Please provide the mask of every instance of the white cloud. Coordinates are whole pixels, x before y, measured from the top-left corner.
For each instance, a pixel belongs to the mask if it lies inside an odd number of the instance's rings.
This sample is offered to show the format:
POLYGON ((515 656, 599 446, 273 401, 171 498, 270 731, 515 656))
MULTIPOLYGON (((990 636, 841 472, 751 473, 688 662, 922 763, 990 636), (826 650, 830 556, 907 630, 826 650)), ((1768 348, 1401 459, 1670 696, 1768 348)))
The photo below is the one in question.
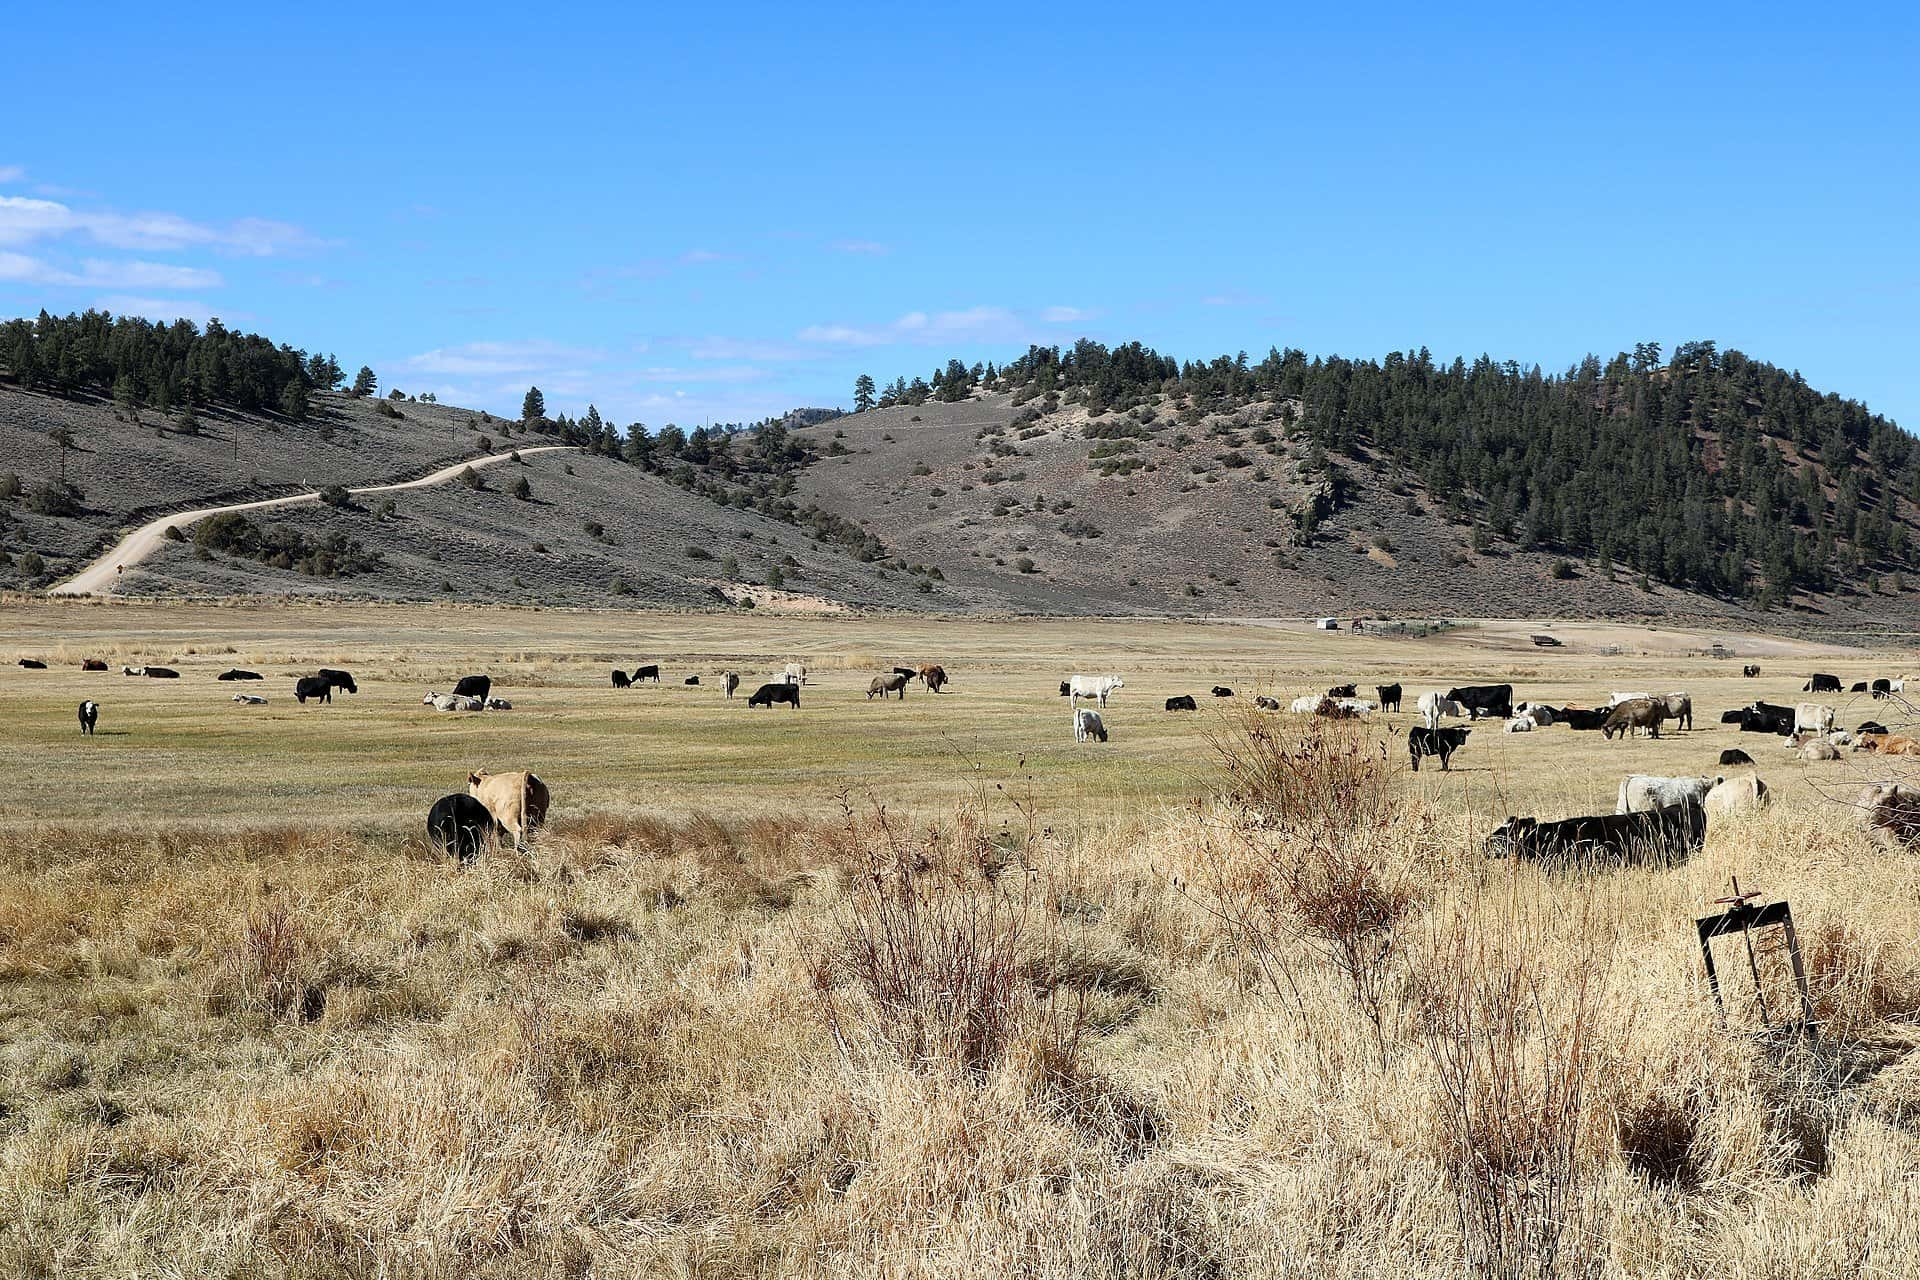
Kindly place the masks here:
POLYGON ((1092 318, 1093 313, 1079 308, 1068 306, 1052 306, 1042 310, 1041 319, 1048 324, 1071 324, 1080 323, 1092 318))
POLYGON ((211 307, 196 301, 120 295, 100 298, 96 304, 99 309, 122 315, 135 315, 159 322, 169 322, 183 318, 205 325, 216 313, 211 307))
POLYGON ((15 183, 25 181, 26 171, 22 166, 14 165, 0 165, 0 183, 15 183))
MULTIPOLYGON (((819 354, 793 344, 710 335, 696 338, 663 339, 662 343, 684 346, 690 356, 695 360, 790 361, 811 358, 819 354)), ((645 350, 644 346, 635 349, 645 350)))
POLYGON ((0 245, 24 245, 43 239, 79 234, 112 248, 153 251, 208 248, 244 256, 271 256, 315 247, 320 243, 303 230, 291 224, 260 218, 243 218, 222 226, 198 222, 168 213, 125 214, 81 211, 55 200, 0 195, 0 245))
POLYGON ((881 327, 828 324, 808 326, 798 333, 799 341, 827 346, 870 347, 901 344, 932 346, 966 343, 1013 344, 1060 337, 1057 333, 1042 332, 1046 327, 1076 324, 1094 314, 1078 308, 1054 306, 1032 315, 1004 307, 984 305, 938 312, 910 311, 881 327))
POLYGON ((716 365, 699 367, 681 367, 665 366, 641 368, 633 375, 642 382, 737 383, 759 381, 769 376, 769 370, 750 365, 716 365))
POLYGON ((542 340, 513 342, 475 342, 447 348, 439 348, 407 358, 403 363, 407 370, 445 376, 475 376, 547 373, 551 376, 580 376, 586 371, 578 366, 590 366, 604 359, 604 352, 595 349, 571 347, 542 340))
POLYGON ((94 259, 86 260, 79 272, 70 271, 29 255, 0 250, 0 281, 48 286, 129 289, 198 289, 219 287, 223 282, 218 273, 207 269, 138 261, 119 262, 94 259))

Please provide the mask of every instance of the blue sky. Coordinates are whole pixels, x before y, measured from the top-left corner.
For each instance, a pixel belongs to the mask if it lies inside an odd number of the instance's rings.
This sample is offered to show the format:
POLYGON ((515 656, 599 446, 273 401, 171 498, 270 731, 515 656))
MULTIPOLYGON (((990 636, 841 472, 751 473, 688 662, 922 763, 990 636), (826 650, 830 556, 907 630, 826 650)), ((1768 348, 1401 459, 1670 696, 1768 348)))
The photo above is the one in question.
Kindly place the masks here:
POLYGON ((1645 340, 1718 339, 1920 427, 1917 13, 1912 6, 1599 6, 1556 16, 1553 6, 1286 6, 672 6, 22 5, 7 17, 13 127, 0 142, 0 314, 89 307, 224 321, 375 368, 384 385, 512 413, 533 381, 556 412, 597 404, 621 423, 750 419, 798 405, 847 404, 854 375, 923 374, 950 356, 1003 360, 1033 342, 1139 339, 1184 358, 1284 346, 1361 356, 1426 345, 1440 357, 1485 352, 1557 368, 1645 340))

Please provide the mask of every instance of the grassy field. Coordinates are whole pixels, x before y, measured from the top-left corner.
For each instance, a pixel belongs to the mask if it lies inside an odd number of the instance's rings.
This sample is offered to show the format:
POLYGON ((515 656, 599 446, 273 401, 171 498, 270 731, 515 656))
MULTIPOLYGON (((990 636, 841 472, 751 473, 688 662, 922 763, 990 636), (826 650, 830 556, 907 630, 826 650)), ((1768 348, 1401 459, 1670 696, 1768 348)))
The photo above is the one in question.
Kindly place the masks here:
MULTIPOLYGON (((1489 624, 1416 640, 1256 625, 589 614, 466 610, 20 604, 0 612, 0 753, 11 781, 0 809, 0 1275, 314 1276, 940 1275, 1149 1276, 1899 1276, 1920 1273, 1920 1035, 1919 872, 1830 800, 1883 771, 1855 760, 1809 766, 1717 717, 1754 697, 1793 702, 1808 670, 1895 676, 1910 657, 1730 636, 1742 658, 1704 657, 1705 636, 1562 625, 1567 650, 1534 650, 1523 627, 1489 624), (1597 703, 1612 689, 1690 689, 1700 726, 1657 742, 1479 728, 1451 774, 1406 772, 1403 715, 1352 728, 1244 714, 1248 699, 1396 678, 1409 690, 1505 679, 1540 701, 1597 703), (1751 750, 1779 803, 1712 826, 1705 851, 1681 867, 1553 876, 1481 857, 1478 840, 1500 815, 1609 811, 1623 773, 1704 773, 1729 744, 1751 750), (1820 1031, 1811 1040, 1764 1035, 1729 954, 1732 1026, 1723 1029, 1702 978, 1693 924, 1734 877, 1794 904, 1820 1031), (527 766, 551 782, 556 820, 528 853, 499 852, 460 874, 421 846, 423 811, 474 767, 527 766), (738 666, 748 681, 803 656, 817 673, 801 711, 755 711, 676 680, 738 666), (1106 746, 1075 747, 1056 683, 1071 670, 1122 673, 1106 746), (417 701, 465 671, 490 671, 513 712, 440 716, 417 701), (948 665, 952 692, 868 704, 868 674, 908 659, 948 665), (327 708, 293 704, 290 674, 325 664, 354 669, 363 689, 327 708), (267 708, 239 708, 212 675, 232 664, 266 671, 267 708), (1232 685, 1235 709, 1165 714, 1164 697, 1232 685), (668 683, 616 693, 606 669, 660 661, 668 683), (179 666, 176 683, 120 677, 126 662, 179 666), (73 704, 102 703, 100 736, 81 740, 73 704)), ((1788 1010, 1780 955, 1761 951, 1773 1018, 1788 1010)))

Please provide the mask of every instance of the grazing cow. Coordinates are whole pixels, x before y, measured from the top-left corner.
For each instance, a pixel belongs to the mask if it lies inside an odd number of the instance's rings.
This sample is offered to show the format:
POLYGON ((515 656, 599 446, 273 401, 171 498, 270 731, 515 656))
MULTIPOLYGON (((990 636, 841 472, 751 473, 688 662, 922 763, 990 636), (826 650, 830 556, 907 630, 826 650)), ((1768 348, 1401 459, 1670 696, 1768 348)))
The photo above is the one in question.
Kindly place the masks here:
POLYGON ((247 705, 265 705, 268 700, 264 696, 242 693, 233 695, 232 701, 247 705))
POLYGON ((1618 704, 1610 710, 1602 726, 1603 736, 1610 740, 1617 734, 1624 738, 1644 727, 1656 741, 1660 736, 1659 727, 1669 716, 1665 702, 1646 699, 1638 699, 1618 704))
POLYGON ((1867 734, 1871 733, 1884 734, 1888 732, 1887 728, 1878 722, 1869 720, 1861 723, 1855 730, 1855 734, 1867 734))
POLYGON ((1920 838, 1920 788, 1898 783, 1878 783, 1864 788, 1855 802, 1873 840, 1890 850, 1904 851, 1920 838))
POLYGON ((787 663, 783 670, 783 678, 788 684, 803 685, 808 684, 806 664, 801 663, 787 663))
POLYGON ((1795 707, 1793 729, 1795 733, 1810 731, 1821 734, 1829 733, 1833 728, 1835 721, 1835 709, 1830 705, 1810 703, 1801 703, 1795 707))
POLYGON ((687 686, 696 686, 700 685, 701 681, 700 677, 696 674, 688 677, 682 683, 687 686))
POLYGON ((1820 673, 1814 673, 1809 680, 1803 687, 1803 691, 1816 693, 1825 692, 1841 692, 1842 686, 1838 677, 1832 674, 1820 673))
POLYGON ((471 793, 452 793, 434 802, 427 819, 428 844, 439 854, 454 857, 461 867, 468 865, 480 852, 485 844, 499 829, 489 808, 471 793))
POLYGON ((1280 705, 1277 699, 1264 695, 1256 695, 1255 704, 1256 709, 1276 712, 1280 710, 1280 705))
POLYGON ((47 670, 47 664, 42 660, 26 658, 22 658, 18 660, 18 664, 21 668, 33 670, 47 670))
POLYGON ((1651 862, 1668 863, 1681 860, 1703 847, 1707 822, 1703 804, 1692 802, 1642 812, 1577 817, 1553 822, 1511 817, 1488 837, 1484 845, 1488 856, 1520 858, 1540 862, 1565 863, 1574 861, 1651 862))
POLYGON ((787 703, 797 710, 800 704, 799 692, 801 686, 797 683, 781 682, 764 684, 749 698, 747 704, 749 708, 765 706, 769 708, 777 703, 787 703))
POLYGON ((1533 732, 1537 727, 1536 722, 1529 717, 1520 714, 1505 723, 1504 732, 1511 734, 1533 732))
POLYGON ((1101 707, 1105 706, 1113 693, 1124 687, 1124 679, 1116 675, 1092 676, 1075 674, 1069 678, 1069 700, 1076 703, 1081 696, 1096 700, 1101 707))
POLYGON ((1447 693, 1446 698, 1465 708, 1469 719, 1477 719, 1483 716, 1505 720, 1513 716, 1512 684, 1456 687, 1447 693))
POLYGON ((943 666, 936 664, 925 664, 917 667, 917 673, 929 691, 935 693, 940 693, 949 681, 949 677, 943 666))
POLYGON ((1608 718, 1613 713, 1611 708, 1600 708, 1592 709, 1573 707, 1564 707, 1556 711, 1556 720, 1567 725, 1571 729, 1577 731, 1590 731, 1603 729, 1608 718))
POLYGON ((636 684, 649 680, 659 684, 661 680, 659 664, 647 664, 635 668, 631 675, 631 683, 636 684))
POLYGON ((1327 692, 1327 697, 1336 699, 1343 698, 1351 698, 1357 696, 1357 687, 1353 684, 1346 684, 1330 688, 1327 692))
POLYGON ((453 695, 479 699, 483 701, 489 696, 492 685, 490 677, 486 675, 470 675, 459 678, 452 691, 453 695))
POLYGON ((1754 761, 1748 753, 1738 748, 1727 748, 1720 753, 1718 763, 1723 766, 1738 765, 1753 765, 1754 761))
POLYGON ((869 701, 877 695, 884 701, 888 693, 896 693, 900 701, 904 701, 906 685, 912 677, 908 674, 896 673, 889 675, 875 676, 870 683, 867 695, 869 701))
POLYGON ((1451 754, 1464 746, 1471 729, 1462 727, 1443 728, 1413 727, 1408 729, 1408 743, 1412 770, 1418 772, 1422 756, 1437 756, 1441 759, 1443 772, 1449 770, 1451 754))
POLYGON ((483 709, 493 711, 508 711, 514 708, 511 701, 501 698, 489 697, 483 700, 483 709))
POLYGON ((99 712, 98 704, 92 700, 87 700, 80 703, 78 707, 78 719, 81 733, 85 736, 93 736, 99 712))
POLYGON ((1197 711, 1197 702, 1192 695, 1180 695, 1166 698, 1165 711, 1197 711))
POLYGON ((732 698, 740 684, 740 676, 738 672, 730 670, 722 673, 721 684, 724 694, 728 698, 732 698))
POLYGON ((316 677, 302 677, 297 680, 295 688, 295 695, 298 702, 304 705, 310 698, 323 703, 330 703, 334 687, 326 678, 316 677))
POLYGON ((1759 676, 1761 672, 1760 666, 1756 664, 1746 664, 1742 670, 1742 677, 1751 678, 1759 676))
POLYGON ((1769 805, 1772 797, 1765 781, 1750 773, 1726 779, 1710 790, 1704 800, 1704 808, 1711 817, 1720 817, 1759 810, 1769 805))
POLYGON ((81 671, 86 672, 105 672, 109 669, 105 660, 96 659, 85 659, 81 664, 81 671))
POLYGON ((1802 759, 1808 762, 1822 762, 1838 760, 1840 756, 1839 750, 1831 743, 1823 739, 1816 739, 1805 744, 1801 749, 1802 759))
POLYGON ((1074 735, 1076 743, 1084 743, 1090 740, 1095 740, 1104 743, 1109 739, 1101 715, 1091 708, 1078 708, 1076 705, 1073 709, 1074 715, 1074 735))
POLYGON ((1690 694, 1683 692, 1676 692, 1664 695, 1657 699, 1665 704, 1669 717, 1675 720, 1677 730, 1691 731, 1693 724, 1693 706, 1690 694))
POLYGON ((1869 686, 1868 682, 1863 680, 1856 682, 1849 687, 1849 692, 1856 693, 1868 692, 1869 686))
POLYGON ((612 687, 616 689, 627 689, 632 687, 631 677, 622 669, 616 668, 611 671, 610 676, 612 687))
POLYGON ((258 681, 264 679, 261 674, 254 671, 232 668, 218 675, 215 680, 225 682, 248 681, 258 681))
POLYGON ((1403 689, 1400 683, 1375 686, 1378 700, 1383 711, 1397 713, 1401 710, 1403 689))
POLYGON ((321 668, 317 674, 330 682, 335 689, 342 690, 348 693, 357 693, 357 686, 351 673, 344 670, 321 668))
POLYGON ((1684 803, 1701 804, 1710 790, 1726 780, 1724 776, 1706 777, 1667 777, 1648 775, 1630 775, 1620 784, 1615 813, 1642 812, 1684 803))
POLYGON ((1421 695, 1417 701, 1417 711, 1428 728, 1438 728, 1442 716, 1458 718, 1467 715, 1466 710, 1461 704, 1433 691, 1421 695))
POLYGON ((176 670, 171 668, 155 666, 148 666, 142 669, 141 674, 149 678, 162 679, 178 679, 180 673, 176 670))
POLYGON ((545 783, 529 771, 493 773, 484 770, 470 773, 468 794, 482 803, 500 828, 513 837, 516 847, 523 847, 532 832, 545 823, 550 801, 549 791, 545 783))
POLYGON ((442 712, 458 711, 465 712, 479 712, 485 709, 485 704, 481 699, 457 695, 446 695, 430 691, 422 698, 422 705, 429 705, 442 712))
POLYGON ((1214 686, 1211 690, 1211 695, 1215 698, 1230 698, 1234 696, 1234 692, 1231 688, 1223 686, 1214 686))

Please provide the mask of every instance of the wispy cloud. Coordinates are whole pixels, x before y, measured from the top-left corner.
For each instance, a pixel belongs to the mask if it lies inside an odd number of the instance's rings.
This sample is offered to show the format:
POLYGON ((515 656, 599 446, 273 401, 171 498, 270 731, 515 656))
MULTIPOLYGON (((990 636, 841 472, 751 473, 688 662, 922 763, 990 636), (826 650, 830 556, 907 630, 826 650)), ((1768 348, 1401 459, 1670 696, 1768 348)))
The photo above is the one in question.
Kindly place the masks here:
POLYGON ((219 273, 208 269, 141 261, 85 260, 77 272, 53 265, 39 258, 8 251, 0 251, 0 281, 46 286, 127 289, 202 289, 219 287, 223 282, 219 273))
POLYGON ((893 345, 955 345, 967 343, 1015 343, 1058 338, 1057 328, 1085 322, 1094 313, 1075 307, 1050 306, 1034 314, 999 306, 982 305, 963 309, 932 312, 911 311, 884 325, 866 326, 833 323, 808 326, 797 334, 799 341, 827 346, 874 347, 893 345))
POLYGON ((882 256, 890 253, 892 249, 887 245, 877 241, 862 239, 843 239, 833 242, 832 246, 836 251, 847 254, 871 256, 882 256))
POLYGON ((579 375, 605 359, 605 353, 597 348, 574 347, 542 340, 521 341, 483 341, 436 349, 406 358, 402 366, 414 372, 446 376, 481 376, 515 374, 557 373, 564 376, 579 375))
POLYGON ((815 358, 820 352, 791 343, 708 335, 703 337, 661 339, 661 344, 683 347, 691 358, 698 360, 748 361, 794 361, 815 358))
POLYGON ((26 171, 23 166, 13 165, 0 165, 0 184, 8 184, 22 182, 26 177, 26 171))
POLYGON ((122 213, 78 210, 57 200, 0 195, 0 245, 24 245, 47 239, 78 235, 112 248, 140 251, 172 251, 200 247, 242 256, 271 256, 320 247, 321 242, 301 228, 285 222, 249 217, 222 224, 199 222, 169 213, 122 213))

